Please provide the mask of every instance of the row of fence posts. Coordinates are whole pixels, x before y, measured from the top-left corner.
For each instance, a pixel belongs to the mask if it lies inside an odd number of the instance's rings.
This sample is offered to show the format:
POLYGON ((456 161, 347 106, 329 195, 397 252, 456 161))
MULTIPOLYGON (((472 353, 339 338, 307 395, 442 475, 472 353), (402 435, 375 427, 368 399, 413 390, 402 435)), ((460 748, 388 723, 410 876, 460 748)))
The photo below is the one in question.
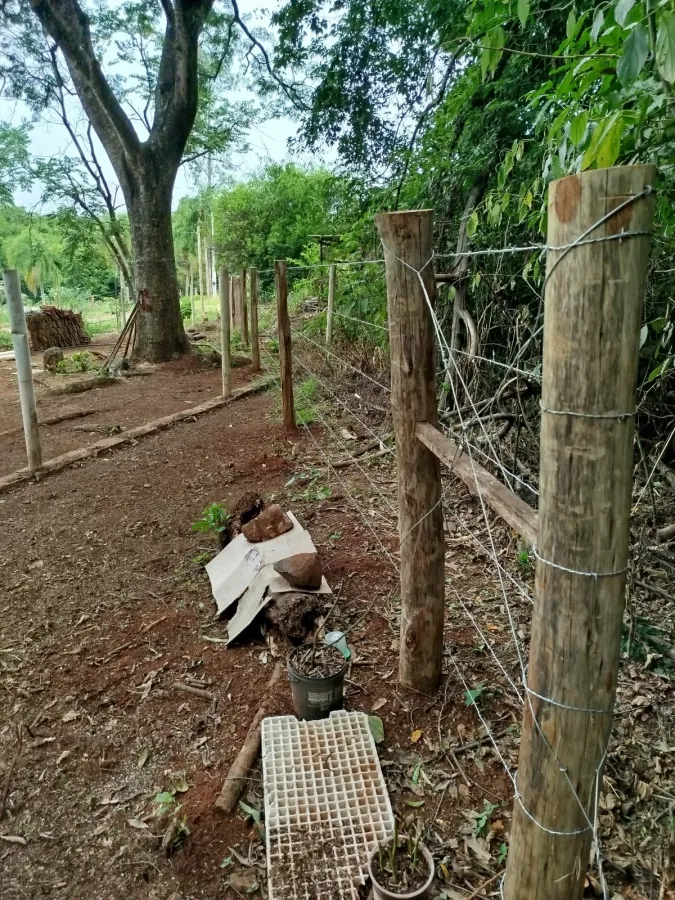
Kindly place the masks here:
MULTIPOLYGON (((652 166, 631 166, 585 172, 552 183, 549 188, 540 445, 540 482, 536 579, 520 749, 507 869, 502 888, 504 900, 577 900, 581 897, 592 847, 596 848, 595 819, 616 694, 628 557, 638 351, 654 203, 651 188, 656 174, 652 166)), ((391 400, 397 455, 401 581, 400 682, 426 694, 438 688, 442 676, 446 577, 440 461, 415 435, 418 423, 437 425, 436 344, 432 313, 436 292, 433 268, 433 210, 378 214, 376 224, 384 247, 391 363, 391 400)), ((275 268, 284 427, 294 429, 291 346, 285 261, 277 261, 275 268)), ((327 341, 332 339, 335 268, 330 267, 327 341)))
MULTIPOLYGON (((629 166, 585 172, 552 183, 549 192, 541 412, 539 521, 535 591, 516 794, 506 875, 502 892, 505 900, 579 900, 595 832, 595 813, 610 732, 617 683, 628 557, 637 369, 640 329, 654 206, 652 166, 629 166)), ((401 574, 400 682, 428 694, 440 684, 444 654, 445 562, 440 461, 415 435, 418 423, 437 425, 436 346, 432 312, 436 291, 433 269, 432 210, 385 213, 375 218, 385 252, 391 370, 391 397, 397 456, 401 574)), ((18 272, 11 270, 4 275, 30 469, 40 469, 41 457, 29 348, 18 272)), ((295 429, 290 327, 286 262, 274 263, 284 428, 295 429)), ((245 273, 238 280, 238 311, 231 309, 234 289, 226 266, 219 270, 223 396, 231 394, 230 326, 233 316, 242 329, 246 320, 245 273)), ((259 368, 257 271, 251 270, 251 341, 254 368, 259 368)), ((327 341, 331 340, 336 274, 330 266, 327 341)))

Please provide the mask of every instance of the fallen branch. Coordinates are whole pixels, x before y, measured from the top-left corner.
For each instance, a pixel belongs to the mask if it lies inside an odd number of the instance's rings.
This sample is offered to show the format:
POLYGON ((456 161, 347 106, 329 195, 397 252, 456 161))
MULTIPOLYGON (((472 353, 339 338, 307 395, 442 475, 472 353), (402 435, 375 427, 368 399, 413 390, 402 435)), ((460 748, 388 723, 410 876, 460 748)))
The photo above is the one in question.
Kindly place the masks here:
POLYGON ((223 813, 230 814, 234 810, 243 791, 247 779, 260 751, 261 741, 261 735, 260 728, 262 720, 269 715, 276 699, 272 694, 272 690, 280 678, 282 670, 281 662, 277 662, 268 685, 266 696, 257 711, 252 721, 241 749, 231 766, 219 795, 213 805, 223 813))
POLYGON ((121 383, 121 379, 105 376, 96 376, 92 378, 68 383, 54 387, 48 387, 48 396, 57 396, 65 394, 75 394, 98 388, 116 385, 121 383))
POLYGON ((4 814, 12 776, 22 750, 23 740, 23 722, 17 726, 17 736, 18 744, 13 758, 6 775, 5 782, 2 794, 0 798, 0 821, 2 821, 4 814))
MULTIPOLYGON (((94 407, 90 409, 71 411, 43 419, 37 423, 41 426, 49 426, 58 424, 62 422, 78 418, 83 418, 100 411, 94 407)), ((0 437, 4 437, 23 432, 23 425, 0 432, 0 437)))
POLYGON ((671 524, 657 530, 657 537, 660 542, 664 542, 669 540, 675 537, 675 524, 671 524))
POLYGON ((635 579, 634 584, 644 589, 673 603, 675 603, 675 596, 674 596, 663 589, 657 586, 635 579))
POLYGON ((215 695, 208 691, 180 682, 173 683, 173 689, 179 691, 190 694, 209 701, 215 701, 216 699, 215 695))

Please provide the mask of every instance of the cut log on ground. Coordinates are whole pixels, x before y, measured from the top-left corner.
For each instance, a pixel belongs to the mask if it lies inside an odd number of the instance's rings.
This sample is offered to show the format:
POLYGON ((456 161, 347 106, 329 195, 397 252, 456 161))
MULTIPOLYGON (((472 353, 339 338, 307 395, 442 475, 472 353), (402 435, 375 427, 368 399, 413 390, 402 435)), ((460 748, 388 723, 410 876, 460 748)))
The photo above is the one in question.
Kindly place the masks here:
POLYGON ((35 352, 57 347, 76 347, 91 343, 91 339, 85 330, 82 315, 71 310, 49 306, 45 306, 38 310, 29 311, 26 315, 26 322, 29 335, 31 350, 35 352))
MULTIPOLYGON (((39 421, 39 426, 50 426, 74 419, 86 417, 101 411, 95 408, 81 410, 73 410, 65 412, 59 415, 52 416, 39 421)), ((23 432, 23 426, 17 426, 17 427, 0 432, 0 438, 23 432)))
POLYGON ((230 814, 234 810, 244 789, 246 780, 260 752, 261 740, 261 733, 260 728, 262 720, 270 714, 274 706, 275 699, 271 691, 280 679, 282 668, 281 662, 277 662, 268 685, 266 698, 261 704, 254 717, 247 733, 243 746, 231 766, 220 793, 213 805, 223 813, 230 814))
POLYGON ((50 395, 77 394, 93 389, 110 386, 121 383, 120 379, 112 377, 104 377, 98 376, 92 378, 70 382, 60 385, 48 388, 50 395))

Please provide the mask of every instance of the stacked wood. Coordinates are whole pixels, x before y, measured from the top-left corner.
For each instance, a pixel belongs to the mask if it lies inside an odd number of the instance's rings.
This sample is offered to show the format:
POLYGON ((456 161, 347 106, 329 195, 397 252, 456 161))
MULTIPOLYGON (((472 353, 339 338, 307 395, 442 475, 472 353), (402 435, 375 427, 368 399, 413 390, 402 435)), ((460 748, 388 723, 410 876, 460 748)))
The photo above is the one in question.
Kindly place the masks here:
POLYGON ((85 330, 82 315, 71 310, 63 309, 51 306, 44 306, 40 309, 29 311, 26 315, 26 322, 32 351, 41 351, 54 347, 75 347, 90 343, 91 339, 85 330))

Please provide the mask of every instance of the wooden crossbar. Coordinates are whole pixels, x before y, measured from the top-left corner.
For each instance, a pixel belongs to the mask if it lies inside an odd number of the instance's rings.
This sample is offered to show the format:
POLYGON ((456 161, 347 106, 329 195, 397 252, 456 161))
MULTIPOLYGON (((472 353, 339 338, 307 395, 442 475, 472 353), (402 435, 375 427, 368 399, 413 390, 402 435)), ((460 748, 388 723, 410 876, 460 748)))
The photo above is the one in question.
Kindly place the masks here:
POLYGON ((462 480, 472 494, 477 496, 479 491, 491 509, 504 519, 517 533, 521 535, 532 545, 537 542, 538 514, 524 501, 470 457, 453 441, 429 423, 417 423, 416 436, 437 458, 462 480))

